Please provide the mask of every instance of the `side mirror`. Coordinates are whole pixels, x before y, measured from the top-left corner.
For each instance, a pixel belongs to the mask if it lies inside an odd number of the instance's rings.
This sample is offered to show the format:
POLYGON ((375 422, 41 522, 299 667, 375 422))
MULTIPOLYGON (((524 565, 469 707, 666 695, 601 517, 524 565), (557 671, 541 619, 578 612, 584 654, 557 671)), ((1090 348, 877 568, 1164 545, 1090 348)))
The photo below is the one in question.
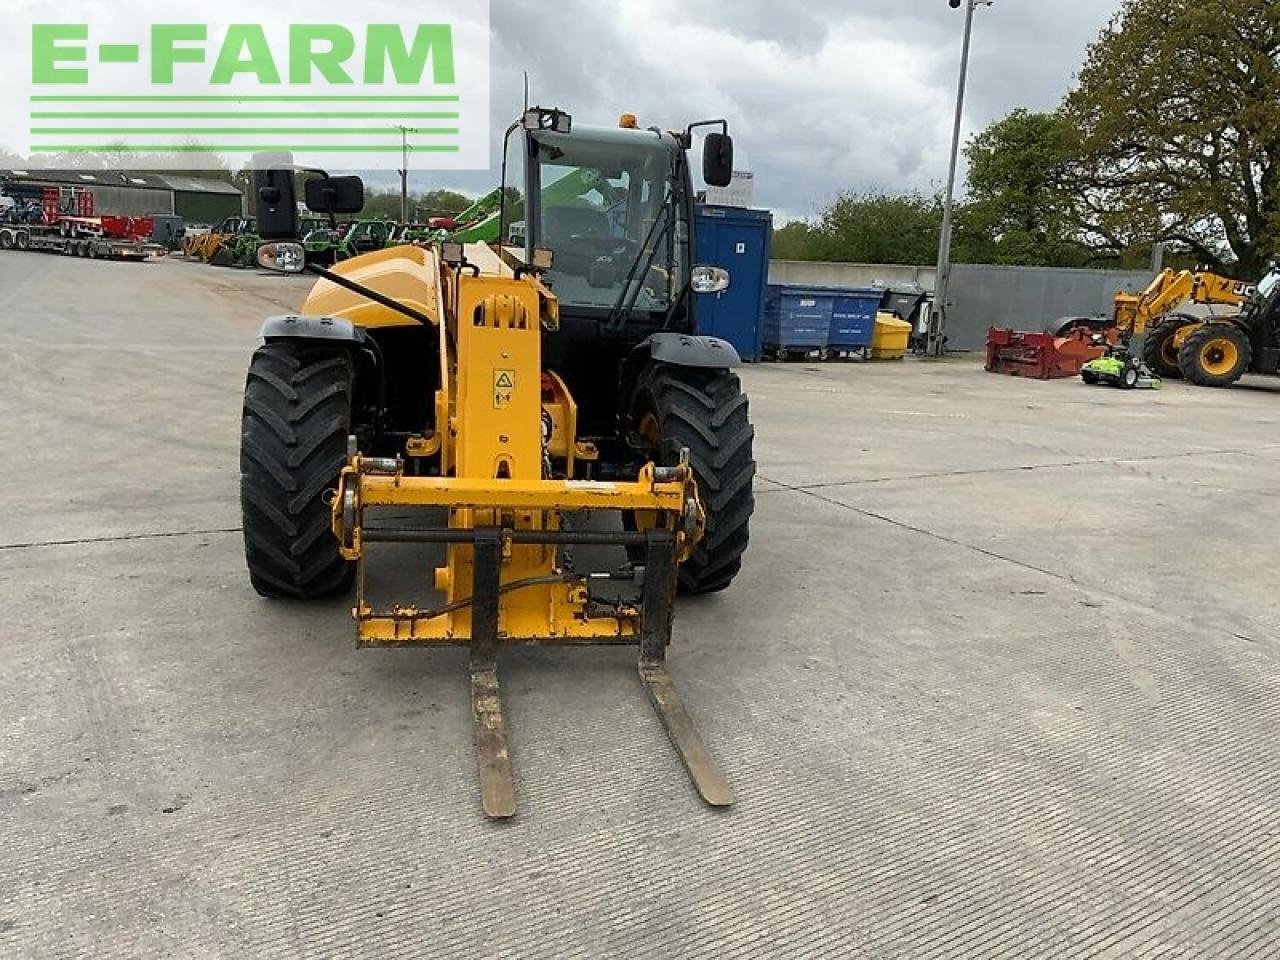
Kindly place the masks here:
POLYGON ((284 168, 267 168, 253 170, 253 192, 259 236, 265 240, 296 239, 298 225, 298 218, 293 179, 293 170, 284 168))
POLYGON ((708 185, 718 187, 726 187, 732 182, 733 164, 733 144, 732 137, 726 133, 713 132, 706 134, 703 151, 703 180, 708 185))
POLYGON ((301 244, 294 242, 269 242, 259 246, 256 252, 256 258, 258 265, 267 270, 284 273, 301 273, 305 267, 305 250, 301 244))
POLYGON ((716 293, 721 292, 729 288, 731 279, 729 271, 720 267, 705 265, 697 265, 692 268, 690 284, 695 293, 702 294, 716 293))
POLYGON ((548 130, 564 134, 572 133, 572 115, 558 109, 550 108, 533 107, 525 110, 521 117, 520 124, 524 129, 529 131, 548 130))
POLYGON ((326 214, 354 214, 360 212, 364 205, 364 195, 363 182, 359 176, 346 176, 342 177, 323 177, 307 181, 305 188, 305 201, 308 208, 313 211, 326 214))

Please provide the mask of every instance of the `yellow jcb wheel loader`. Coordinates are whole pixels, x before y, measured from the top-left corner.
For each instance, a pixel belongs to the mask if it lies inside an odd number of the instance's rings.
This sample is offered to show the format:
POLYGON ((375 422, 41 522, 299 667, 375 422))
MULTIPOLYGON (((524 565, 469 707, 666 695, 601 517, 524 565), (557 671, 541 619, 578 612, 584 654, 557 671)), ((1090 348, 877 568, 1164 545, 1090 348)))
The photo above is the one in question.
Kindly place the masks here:
MULTIPOLYGON (((695 293, 725 289, 729 277, 723 269, 694 265, 693 193, 686 159, 695 126, 715 126, 704 142, 703 179, 727 185, 733 166, 726 121, 708 121, 675 133, 575 126, 563 111, 532 108, 506 131, 501 237, 519 245, 440 243, 391 247, 325 268, 299 314, 268 320, 248 372, 242 424, 241 489, 247 565, 253 586, 266 597, 309 599, 355 589, 354 616, 359 647, 462 645, 469 648, 474 729, 483 809, 489 817, 509 817, 516 807, 496 666, 497 650, 512 644, 631 644, 639 647, 639 675, 700 796, 715 807, 733 801, 729 786, 696 732, 664 666, 677 591, 712 592, 728 586, 740 568, 752 512, 753 434, 731 344, 697 334, 695 293), (365 587, 369 553, 428 544, 445 558, 427 578, 439 599, 377 607, 365 587), (619 565, 584 569, 583 555, 596 547, 615 550, 619 565)), ((293 170, 266 169, 255 172, 261 266, 297 272, 306 260, 297 236, 293 170)), ((318 176, 305 182, 306 205, 330 218, 359 212, 364 191, 358 178, 318 176)))

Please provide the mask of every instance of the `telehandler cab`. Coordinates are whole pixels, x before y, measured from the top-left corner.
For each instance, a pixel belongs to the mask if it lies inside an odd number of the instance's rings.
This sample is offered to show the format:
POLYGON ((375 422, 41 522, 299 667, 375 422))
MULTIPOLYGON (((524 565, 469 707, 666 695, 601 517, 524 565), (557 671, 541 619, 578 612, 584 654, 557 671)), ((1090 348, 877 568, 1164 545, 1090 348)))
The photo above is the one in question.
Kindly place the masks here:
MULTIPOLYGON (((494 655, 500 646, 519 644, 637 644, 641 679, 698 792, 712 806, 731 804, 731 790, 700 739, 664 667, 677 589, 706 593, 727 587, 740 569, 752 510, 753 434, 731 344, 697 334, 695 292, 723 290, 730 280, 724 269, 693 265, 693 193, 687 161, 694 127, 717 126, 704 140, 703 177, 710 185, 730 182, 733 147, 724 120, 675 131, 575 127, 563 111, 532 108, 506 131, 501 239, 522 238, 517 246, 440 242, 388 248, 324 269, 299 314, 267 320, 248 372, 242 423, 241 486, 246 554, 251 581, 263 596, 306 599, 347 591, 354 579, 357 644, 364 647, 454 644, 469 646, 473 716, 482 805, 489 817, 511 817, 515 799, 494 655), (442 545, 444 560, 425 581, 441 595, 438 602, 375 609, 366 592, 366 555, 383 544, 442 545), (625 546, 632 563, 589 571, 574 565, 574 547, 625 546)), ((296 237, 295 170, 276 165, 255 172, 259 230, 265 240, 296 237)), ((318 176, 304 184, 308 207, 330 217, 358 212, 364 200, 360 179, 318 176)), ((262 266, 303 270, 304 252, 298 243, 266 242, 258 254, 262 266)))

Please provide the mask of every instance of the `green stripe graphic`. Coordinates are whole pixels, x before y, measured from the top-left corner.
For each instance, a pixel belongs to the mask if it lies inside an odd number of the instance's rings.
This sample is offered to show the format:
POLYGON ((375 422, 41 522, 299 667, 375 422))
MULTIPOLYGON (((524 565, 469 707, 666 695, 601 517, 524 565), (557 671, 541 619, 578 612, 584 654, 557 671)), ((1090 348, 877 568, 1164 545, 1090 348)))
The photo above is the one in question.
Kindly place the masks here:
MULTIPOLYGON (((244 144, 150 144, 145 146, 104 143, 96 145, 73 144, 32 145, 31 150, 36 153, 83 152, 136 153, 173 152, 245 152, 268 151, 345 152, 401 152, 402 145, 304 144, 275 145, 244 144)), ((417 145, 409 144, 409 152, 428 152, 447 153, 460 152, 460 147, 456 145, 417 145)))
POLYGON ((304 111, 276 112, 244 111, 226 112, 136 112, 123 111, 61 112, 33 111, 30 115, 31 119, 200 119, 310 119, 314 118, 339 119, 458 119, 458 113, 425 112, 384 113, 304 111))
MULTIPOLYGON (((267 128, 263 127, 219 128, 192 127, 188 128, 162 127, 145 128, 131 127, 31 127, 28 132, 35 135, 64 134, 134 134, 151 136, 158 135, 223 135, 300 134, 304 135, 327 134, 360 134, 380 136, 401 136, 401 129, 394 127, 383 129, 364 127, 309 127, 267 128)), ((415 136, 422 135, 433 136, 456 135, 460 132, 458 128, 409 128, 409 133, 415 136)))
POLYGON ((34 102, 458 102, 459 96, 391 95, 119 95, 31 95, 30 100, 34 102))

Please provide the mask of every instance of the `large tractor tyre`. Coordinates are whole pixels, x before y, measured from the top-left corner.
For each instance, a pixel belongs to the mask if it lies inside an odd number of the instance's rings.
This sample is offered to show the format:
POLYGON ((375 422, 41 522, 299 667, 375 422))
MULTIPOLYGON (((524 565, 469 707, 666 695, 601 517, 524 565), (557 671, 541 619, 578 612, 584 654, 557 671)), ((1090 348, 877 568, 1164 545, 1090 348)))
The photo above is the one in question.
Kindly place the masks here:
POLYGON ((345 592, 351 584, 355 566, 341 557, 331 526, 331 510, 325 494, 335 487, 346 458, 347 438, 351 430, 353 367, 350 355, 341 349, 311 342, 286 340, 268 343, 254 352, 245 387, 241 439, 241 501, 246 559, 252 584, 259 594, 272 598, 312 599, 345 592))
POLYGON ((15 245, 18 250, 27 250, 29 247, 29 237, 27 233, 23 232, 17 232, 15 239, 15 245))
POLYGON ((756 470, 752 450, 754 431, 748 416, 748 398, 742 393, 738 376, 727 370, 712 370, 652 364, 640 375, 632 407, 636 433, 659 465, 678 464, 681 450, 687 448, 706 516, 705 534, 692 555, 679 567, 679 588, 686 594, 711 593, 727 588, 739 571, 749 538, 749 523, 754 505, 752 482, 756 470))
POLYGON ((9 231, 0 231, 0 249, 9 250, 14 246, 14 235, 9 231))
POLYGON ((1179 352, 1179 367, 1184 377, 1193 384, 1211 387, 1228 387, 1235 383, 1249 370, 1252 360, 1252 345, 1245 331, 1231 323, 1207 323, 1187 338, 1179 352))
POLYGON ((1148 368, 1152 370, 1159 376, 1166 379, 1180 379, 1182 375, 1178 357, 1179 349, 1175 341, 1179 331, 1189 324, 1195 324, 1200 322, 1190 317, 1175 315, 1163 319, 1148 330, 1145 336, 1142 349, 1142 359, 1148 368))

